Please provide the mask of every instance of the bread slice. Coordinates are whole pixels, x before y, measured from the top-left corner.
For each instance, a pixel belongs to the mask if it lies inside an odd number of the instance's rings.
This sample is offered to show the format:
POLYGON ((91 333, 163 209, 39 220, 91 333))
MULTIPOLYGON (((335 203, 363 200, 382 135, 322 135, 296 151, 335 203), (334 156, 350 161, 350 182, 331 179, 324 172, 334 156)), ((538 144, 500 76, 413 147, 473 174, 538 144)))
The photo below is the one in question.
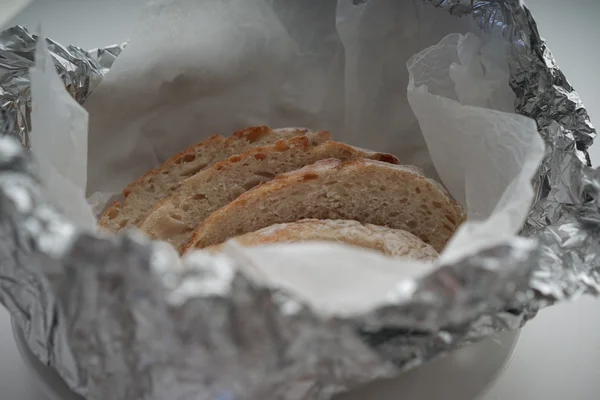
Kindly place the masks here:
POLYGON ((368 158, 398 164, 397 158, 389 154, 378 153, 353 147, 339 142, 328 141, 315 146, 306 136, 298 136, 290 139, 278 141, 273 145, 251 149, 240 155, 235 155, 185 180, 172 196, 160 202, 141 225, 140 228, 152 238, 169 241, 179 250, 190 240, 195 229, 213 212, 229 203, 245 192, 262 183, 269 181, 279 174, 299 169, 322 159, 335 158, 345 161, 360 158, 368 158))
MULTIPOLYGON (((230 239, 243 246, 254 246, 267 244, 312 241, 328 241, 341 242, 352 245, 379 251, 389 256, 412 259, 430 263, 437 259, 438 253, 429 245, 410 233, 403 230, 368 224, 362 224, 356 221, 348 220, 326 220, 306 219, 297 222, 278 224, 239 236, 230 239)), ((221 252, 225 244, 208 246, 205 250, 212 252, 221 252)))
POLYGON ((271 129, 265 126, 249 128, 235 132, 232 136, 227 138, 220 135, 214 135, 206 140, 195 145, 172 157, 161 166, 149 172, 126 187, 123 192, 125 198, 122 203, 116 200, 105 212, 99 220, 99 228, 111 232, 116 232, 127 227, 138 226, 147 216, 159 200, 172 194, 179 186, 184 179, 193 175, 232 155, 244 152, 250 148, 271 144, 279 140, 303 135, 315 144, 321 143, 330 139, 329 132, 315 132, 302 128, 271 129))
POLYGON ((191 241, 184 247, 184 251, 194 247, 201 248, 221 243, 230 238, 279 223, 294 222, 305 218, 326 219, 345 219, 405 230, 415 235, 439 252, 465 218, 464 212, 438 183, 425 177, 417 168, 396 165, 372 160, 362 159, 344 162, 334 159, 328 159, 278 177, 245 193, 232 202, 210 215, 195 232, 191 241))

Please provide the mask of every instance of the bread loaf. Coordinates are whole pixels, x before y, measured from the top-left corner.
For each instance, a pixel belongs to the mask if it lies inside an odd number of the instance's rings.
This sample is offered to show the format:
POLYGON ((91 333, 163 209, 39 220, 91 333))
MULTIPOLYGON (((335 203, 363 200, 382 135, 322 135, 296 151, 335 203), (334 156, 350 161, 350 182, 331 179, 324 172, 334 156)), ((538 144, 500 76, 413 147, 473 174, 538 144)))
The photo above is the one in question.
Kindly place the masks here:
POLYGON ((214 135, 206 140, 195 145, 172 157, 161 166, 149 172, 126 187, 123 192, 125 198, 122 202, 116 201, 104 212, 99 221, 99 228, 111 232, 116 232, 127 227, 138 226, 147 216, 159 200, 170 195, 176 191, 183 180, 195 174, 232 155, 245 152, 249 148, 271 144, 278 140, 299 136, 303 136, 316 145, 330 139, 329 132, 313 132, 307 129, 297 128, 278 129, 274 130, 264 126, 244 129, 237 132, 227 138, 220 135, 214 135))
POLYGON ((356 220, 360 222, 406 230, 432 246, 436 251, 440 252, 465 217, 464 211, 437 182, 427 178, 416 168, 394 165, 378 161, 363 159, 344 162, 334 159, 327 159, 293 172, 283 174, 268 182, 252 189, 212 214, 200 225, 183 251, 196 247, 201 248, 221 243, 230 238, 280 223, 293 222, 307 218, 356 220))
POLYGON ((190 240, 195 229, 213 212, 234 200, 240 195, 260 184, 269 181, 279 174, 295 170, 323 159, 334 158, 345 161, 360 158, 366 158, 398 164, 398 160, 392 155, 368 151, 337 142, 329 141, 316 145, 307 136, 299 136, 284 140, 280 140, 269 146, 253 148, 240 155, 235 155, 208 168, 185 180, 172 196, 160 202, 141 225, 141 230, 148 234, 151 238, 169 241, 179 250, 190 240))
MULTIPOLYGON (((330 241, 339 242, 379 251, 389 256, 405 258, 427 262, 432 262, 436 260, 438 254, 432 247, 413 235, 403 230, 368 224, 362 224, 356 221, 346 220, 323 220, 307 219, 290 223, 278 224, 232 238, 237 243, 243 246, 252 246, 269 244, 311 241, 330 241)), ((205 251, 218 252, 222 251, 224 244, 206 247, 205 251)))

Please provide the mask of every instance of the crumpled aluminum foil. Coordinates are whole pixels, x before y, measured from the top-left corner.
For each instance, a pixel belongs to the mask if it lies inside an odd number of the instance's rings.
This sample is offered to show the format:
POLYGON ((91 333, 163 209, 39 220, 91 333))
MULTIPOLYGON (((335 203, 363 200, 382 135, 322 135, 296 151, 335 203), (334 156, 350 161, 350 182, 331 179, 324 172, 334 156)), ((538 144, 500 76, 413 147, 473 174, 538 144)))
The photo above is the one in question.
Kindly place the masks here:
MULTIPOLYGON (((517 329, 544 307, 585 294, 600 295, 600 171, 590 168, 587 150, 595 136, 587 112, 559 69, 538 33, 530 12, 516 0, 423 0, 458 16, 471 16, 483 30, 512 42, 511 85, 517 96, 517 112, 535 119, 549 149, 536 179, 537 200, 523 229, 523 237, 442 268, 420 279, 402 282, 385 306, 351 319, 322 320, 309 308, 287 293, 259 286, 238 272, 232 259, 198 254, 183 261, 160 244, 151 244, 132 235, 105 238, 78 231, 47 204, 31 168, 29 156, 13 139, 0 139, 0 297, 24 331, 31 349, 41 361, 54 367, 75 391, 91 399, 183 398, 230 399, 323 399, 377 377, 390 376, 499 331, 517 329)), ((5 112, 1 127, 27 145, 29 105, 27 68, 31 65, 35 37, 18 27, 0 34, 0 97, 5 112)), ((119 52, 119 48, 98 52, 95 58, 75 47, 64 48, 50 41, 58 70, 75 97, 82 102, 119 52)))
MULTIPOLYGON (((25 28, 21 26, 15 26, 0 33, 0 106, 2 110, 1 121, 9 120, 12 125, 2 130, 19 138, 24 145, 29 146, 29 133, 31 129, 31 102, 29 69, 34 66, 34 56, 38 36, 32 34, 25 28)), ((47 45, 57 69, 58 74, 65 83, 67 90, 80 104, 84 102, 99 83, 126 44, 114 45, 103 49, 99 49, 88 52, 76 46, 63 46, 48 38, 47 45)))

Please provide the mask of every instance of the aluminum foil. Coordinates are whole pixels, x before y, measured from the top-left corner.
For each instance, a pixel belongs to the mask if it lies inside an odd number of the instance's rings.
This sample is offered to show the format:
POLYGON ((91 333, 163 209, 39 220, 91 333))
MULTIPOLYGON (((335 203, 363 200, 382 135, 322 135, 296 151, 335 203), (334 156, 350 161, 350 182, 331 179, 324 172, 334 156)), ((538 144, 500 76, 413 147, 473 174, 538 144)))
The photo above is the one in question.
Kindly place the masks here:
MULTIPOLYGON (((29 146, 29 133, 31 129, 31 107, 30 78, 29 71, 34 65, 34 56, 38 36, 32 34, 25 28, 21 26, 15 26, 0 33, 0 106, 2 110, 1 121, 9 120, 12 125, 8 127, 3 127, 3 132, 16 136, 27 146, 29 146)), ((70 45, 65 47, 48 38, 47 44, 57 70, 68 91, 80 104, 84 102, 99 83, 125 45, 116 45, 88 52, 78 47, 70 45)))
MULTIPOLYGON (((441 268, 420 279, 404 281, 390 297, 389 304, 350 319, 324 320, 288 293, 258 286, 238 272, 231 258, 197 255, 183 262, 167 248, 130 235, 106 238, 78 231, 47 204, 32 171, 28 153, 12 138, 0 139, 0 300, 7 306, 24 331, 32 351, 45 363, 54 367, 75 391, 91 399, 181 398, 208 399, 323 399, 378 377, 390 376, 499 331, 517 329, 544 307, 585 294, 600 295, 600 171, 590 168, 587 150, 596 136, 582 103, 557 66, 541 38, 530 12, 517 0, 423 0, 458 16, 473 18, 483 30, 512 42, 511 85, 517 96, 517 112, 535 119, 548 147, 547 155, 534 182, 538 196, 522 232, 532 240, 521 238, 441 268)), ((35 38, 18 26, 0 34, 0 96, 4 110, 0 127, 27 145, 29 105, 27 68, 31 65, 35 38)), ((75 47, 65 48, 51 42, 57 67, 71 93, 82 102, 120 50, 98 50, 95 57, 75 47)))

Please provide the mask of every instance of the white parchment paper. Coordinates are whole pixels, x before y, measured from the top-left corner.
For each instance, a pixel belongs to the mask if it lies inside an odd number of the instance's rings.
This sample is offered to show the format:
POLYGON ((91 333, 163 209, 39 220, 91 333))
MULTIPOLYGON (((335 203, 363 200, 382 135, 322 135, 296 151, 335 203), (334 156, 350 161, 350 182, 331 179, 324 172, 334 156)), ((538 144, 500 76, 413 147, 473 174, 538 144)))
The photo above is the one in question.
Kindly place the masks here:
POLYGON ((31 149, 39 167, 39 174, 48 189, 49 199, 74 222, 82 228, 93 229, 96 224, 96 219, 86 201, 85 194, 88 166, 88 136, 87 132, 88 114, 69 94, 57 74, 53 62, 44 42, 40 41, 36 53, 36 65, 31 72, 32 88, 32 116, 31 149))
MULTIPOLYGON (((89 135, 80 123, 66 135, 73 141, 68 146, 80 160, 77 169, 87 163, 87 193, 113 193, 180 150, 217 132, 227 134, 249 125, 265 124, 274 127, 297 126, 330 130, 336 139, 362 147, 394 153, 405 163, 419 165, 432 176, 439 177, 455 198, 468 208, 470 221, 458 231, 442 256, 442 262, 506 240, 518 232, 534 197, 530 181, 543 155, 543 144, 533 121, 512 113, 514 96, 509 86, 505 50, 499 42, 483 37, 469 22, 415 1, 375 0, 358 4, 352 0, 327 1, 317 0, 154 0, 146 8, 125 51, 85 105, 89 115, 89 135), (85 147, 78 144, 86 136, 90 142, 86 160, 85 147)), ((384 301, 391 282, 400 284, 404 278, 424 273, 433 267, 394 260, 376 261, 384 257, 344 246, 300 244, 293 250, 288 245, 253 249, 227 248, 232 257, 247 257, 261 281, 293 290, 326 314, 359 312, 365 305, 384 301), (331 288, 326 297, 315 292, 316 284, 331 288), (340 281, 340 273, 357 279, 340 281)), ((33 126, 46 126, 49 137, 64 137, 65 126, 46 124, 44 118, 70 122, 72 114, 38 114, 33 126)), ((34 96, 34 109, 68 102, 53 89, 47 96, 34 96)), ((45 155, 61 176, 70 177, 72 165, 58 162, 59 152, 49 152, 45 155)), ((55 201, 65 207, 75 199, 55 193, 55 201)), ((33 83, 42 87, 49 74, 36 74, 33 83)), ((74 179, 81 188, 86 187, 80 178, 74 179)), ((51 192, 59 190, 49 181, 51 192)))

